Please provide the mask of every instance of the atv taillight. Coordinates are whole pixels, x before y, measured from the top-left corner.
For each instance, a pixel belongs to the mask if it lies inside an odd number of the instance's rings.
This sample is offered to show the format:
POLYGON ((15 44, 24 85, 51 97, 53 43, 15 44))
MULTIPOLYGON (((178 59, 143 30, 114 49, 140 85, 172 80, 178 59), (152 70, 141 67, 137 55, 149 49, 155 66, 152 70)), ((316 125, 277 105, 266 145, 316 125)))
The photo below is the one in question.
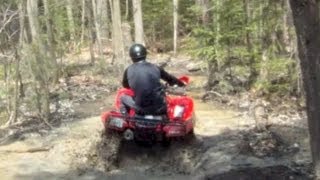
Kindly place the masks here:
POLYGON ((116 117, 111 117, 109 121, 109 127, 114 127, 122 129, 124 127, 125 123, 125 122, 122 118, 116 117))
POLYGON ((185 107, 180 105, 176 105, 174 108, 173 115, 174 118, 182 118, 185 108, 185 107))

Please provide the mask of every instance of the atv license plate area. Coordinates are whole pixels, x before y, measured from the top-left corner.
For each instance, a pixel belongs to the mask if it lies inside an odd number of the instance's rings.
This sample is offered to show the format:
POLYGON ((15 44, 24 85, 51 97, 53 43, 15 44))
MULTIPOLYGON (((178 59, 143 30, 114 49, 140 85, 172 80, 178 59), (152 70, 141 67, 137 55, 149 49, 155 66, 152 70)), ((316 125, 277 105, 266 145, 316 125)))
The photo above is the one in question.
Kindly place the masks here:
POLYGON ((124 120, 120 118, 116 117, 112 117, 109 122, 109 126, 111 126, 119 128, 123 128, 124 120))
POLYGON ((186 132, 185 126, 181 125, 169 125, 165 127, 166 131, 167 138, 168 137, 175 137, 184 136, 186 132))

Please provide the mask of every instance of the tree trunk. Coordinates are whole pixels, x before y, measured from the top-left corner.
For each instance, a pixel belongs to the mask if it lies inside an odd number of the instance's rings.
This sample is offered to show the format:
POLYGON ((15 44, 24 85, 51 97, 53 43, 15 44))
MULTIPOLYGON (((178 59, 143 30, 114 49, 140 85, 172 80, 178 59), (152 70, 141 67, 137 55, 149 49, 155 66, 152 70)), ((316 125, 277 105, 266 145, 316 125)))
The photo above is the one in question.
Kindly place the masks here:
POLYGON ((73 0, 67 0, 66 6, 67 12, 67 16, 69 23, 70 39, 72 41, 76 40, 75 39, 75 26, 73 14, 73 0))
MULTIPOLYGON (((207 81, 206 90, 210 90, 215 84, 217 68, 218 67, 216 58, 215 57, 211 59, 206 59, 208 68, 208 77, 207 81)), ((204 28, 208 28, 208 25, 211 23, 212 19, 209 9, 210 8, 210 4, 209 0, 197 0, 197 4, 200 6, 202 14, 201 17, 202 25, 204 28)), ((216 26, 215 31, 217 32, 219 29, 218 19, 218 15, 216 14, 214 18, 215 18, 214 21, 216 26)), ((218 43, 218 37, 216 37, 214 44, 215 47, 218 43)), ((218 4, 215 5, 219 5, 219 2, 215 2, 218 4)))
MULTIPOLYGON (((216 35, 214 40, 215 52, 215 56, 213 59, 209 59, 208 62, 208 67, 209 71, 208 76, 208 82, 207 84, 209 89, 210 89, 215 85, 216 77, 216 73, 218 70, 218 65, 217 61, 218 49, 220 45, 220 12, 217 12, 214 16, 213 19, 213 21, 215 25, 215 31, 216 35)), ((216 0, 218 1, 215 1, 215 10, 218 11, 220 10, 221 3, 220 0, 216 0)), ((206 11, 208 14, 209 8, 209 4, 208 0, 204 0, 206 1, 206 11)), ((205 15, 208 16, 210 15, 205 15)))
POLYGON ((288 19, 289 15, 288 4, 288 0, 282 0, 283 17, 282 28, 282 43, 285 51, 288 52, 293 51, 293 49, 291 49, 290 37, 289 34, 288 19))
POLYGON ((93 19, 95 26, 96 41, 97 43, 99 55, 101 58, 103 54, 102 51, 101 34, 101 13, 98 13, 98 6, 99 8, 100 9, 99 5, 100 6, 101 6, 101 2, 100 1, 102 0, 92 0, 92 7, 93 15, 93 19), (98 5, 97 2, 100 2, 98 5))
POLYGON ((124 44, 123 42, 125 52, 129 52, 129 48, 131 47, 133 40, 132 41, 131 31, 131 27, 129 23, 128 22, 124 22, 123 24, 122 22, 122 28, 123 40, 124 44))
POLYGON ((23 41, 24 36, 25 10, 25 3, 23 0, 20 4, 19 2, 19 21, 20 27, 19 42, 18 47, 15 51, 15 81, 13 103, 12 115, 12 119, 9 120, 9 124, 12 124, 17 122, 18 115, 19 101, 19 94, 20 90, 19 86, 20 78, 20 54, 23 47, 24 39, 23 41))
POLYGON ((32 39, 34 42, 39 43, 40 39, 39 28, 39 23, 37 17, 38 19, 38 0, 28 0, 27 8, 28 14, 29 23, 32 39))
POLYGON ((91 61, 91 62, 89 63, 93 65, 95 62, 95 56, 94 47, 95 37, 94 32, 95 34, 94 30, 93 15, 93 10, 94 12, 93 8, 89 8, 87 14, 88 14, 88 18, 89 24, 88 23, 89 28, 88 26, 89 31, 88 31, 90 39, 90 43, 89 45, 91 61))
POLYGON ((99 52, 100 56, 104 55, 102 54, 103 50, 102 49, 103 39, 107 40, 109 38, 108 29, 109 20, 108 19, 108 13, 107 0, 92 0, 93 8, 93 12, 95 25, 97 40, 99 52))
POLYGON ((81 20, 81 36, 80 40, 81 42, 79 43, 83 44, 85 31, 86 31, 85 29, 85 25, 86 9, 86 0, 82 0, 82 5, 81 20))
POLYGON ((259 18, 260 16, 259 20, 258 35, 258 36, 261 40, 263 36, 263 29, 264 31, 263 26, 263 22, 264 18, 263 14, 264 4, 265 3, 263 0, 261 3, 260 1, 259 10, 259 18))
POLYGON ((121 19, 120 2, 117 0, 113 0, 111 4, 113 5, 112 12, 113 12, 112 19, 112 24, 113 28, 112 35, 112 39, 114 55, 114 59, 117 63, 119 66, 119 70, 122 71, 127 65, 128 64, 126 59, 125 57, 124 46, 122 29, 121 24, 121 19))
POLYGON ((178 0, 173 0, 173 27, 174 25, 173 30, 174 28, 173 33, 173 39, 174 55, 176 55, 177 51, 177 44, 178 28, 178 0))
POLYGON ((109 31, 110 33, 109 26, 110 26, 109 24, 110 20, 109 19, 108 2, 107 0, 102 0, 98 1, 100 2, 99 4, 100 8, 98 8, 98 13, 101 18, 101 33, 102 31, 101 37, 106 40, 107 43, 109 38, 109 31))
POLYGON ((243 6, 245 13, 245 18, 246 28, 246 42, 247 50, 250 55, 249 59, 250 69, 249 83, 248 86, 252 85, 255 82, 257 74, 258 74, 256 69, 255 58, 253 52, 252 38, 251 36, 250 29, 252 14, 250 10, 251 2, 250 0, 243 0, 243 6))
POLYGON ((126 4, 125 15, 125 20, 128 21, 129 21, 129 0, 126 0, 126 4))
POLYGON ((29 65, 31 66, 35 66, 37 67, 33 67, 32 73, 36 82, 36 84, 34 84, 35 91, 39 93, 37 98, 40 99, 38 108, 39 112, 40 115, 46 124, 51 127, 49 123, 48 123, 50 115, 50 111, 49 92, 49 85, 48 87, 49 81, 49 73, 47 67, 46 69, 47 64, 44 59, 45 55, 45 51, 44 46, 40 37, 40 29, 38 19, 38 1, 36 0, 28 0, 27 3, 27 8, 29 23, 30 28, 32 37, 32 45, 33 45, 38 49, 34 52, 35 61, 35 65, 29 65))
MULTIPOLYGON (((197 3, 200 6, 202 13, 201 17, 202 25, 205 28, 207 28, 211 20, 211 18, 209 12, 209 1, 207 0, 198 0, 197 3)), ((208 80, 207 85, 208 83, 208 88, 211 88, 209 87, 210 82, 214 80, 214 63, 211 63, 211 61, 207 59, 208 67, 208 80)))
POLYGON ((318 1, 314 0, 290 0, 294 22, 296 30, 297 37, 300 62, 306 96, 307 110, 309 128, 310 138, 310 142, 312 154, 314 168, 316 173, 317 179, 320 179, 320 110, 320 64, 320 53, 319 49, 320 45, 320 27, 319 10, 318 1))
POLYGON ((46 27, 48 38, 48 45, 50 56, 51 62, 52 60, 54 74, 54 78, 53 82, 56 83, 58 82, 59 78, 59 69, 58 64, 56 58, 55 47, 54 42, 54 38, 52 30, 52 24, 51 15, 49 7, 48 0, 43 0, 45 16, 46 20, 46 27))
MULTIPOLYGON (((220 14, 219 12, 214 15, 214 21, 216 34, 214 44, 216 48, 215 49, 215 53, 216 57, 218 53, 218 48, 220 45, 220 38, 221 34, 220 29, 221 28, 220 25, 220 14)), ((219 11, 221 7, 221 4, 220 0, 216 0, 215 7, 216 5, 216 10, 219 11)))
MULTIPOLYGON (((5 63, 4 69, 5 73, 5 83, 6 91, 9 92, 10 92, 11 82, 10 84, 11 80, 10 82, 11 74, 11 70, 10 72, 11 68, 10 63, 6 62, 5 63)), ((12 110, 11 103, 11 101, 12 103, 10 93, 7 93, 6 95, 6 99, 8 103, 7 104, 7 112, 9 115, 12 110)))
POLYGON ((136 43, 145 44, 144 37, 144 32, 142 16, 141 0, 133 0, 133 10, 135 30, 135 41, 136 43))
POLYGON ((113 20, 113 13, 114 15, 113 8, 113 0, 109 0, 110 11, 111 17, 112 22, 113 20))
POLYGON ((250 0, 243 0, 244 9, 245 13, 245 18, 246 28, 247 26, 246 31, 246 43, 248 51, 249 52, 250 52, 252 51, 252 47, 251 36, 249 28, 251 20, 250 4, 250 0))
POLYGON ((51 15, 49 7, 48 0, 43 0, 44 10, 45 17, 46 21, 46 28, 48 37, 48 41, 49 51, 50 55, 55 63, 56 65, 56 59, 54 43, 54 39, 52 30, 51 15))

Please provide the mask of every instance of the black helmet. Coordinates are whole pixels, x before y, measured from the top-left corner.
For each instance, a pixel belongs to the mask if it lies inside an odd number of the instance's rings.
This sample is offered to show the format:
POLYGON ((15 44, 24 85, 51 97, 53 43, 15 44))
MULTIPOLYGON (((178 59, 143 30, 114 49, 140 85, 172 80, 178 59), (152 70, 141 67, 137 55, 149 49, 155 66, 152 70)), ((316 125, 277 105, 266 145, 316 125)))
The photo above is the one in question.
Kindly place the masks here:
POLYGON ((133 62, 137 62, 145 59, 147 54, 146 48, 141 44, 134 44, 130 47, 129 52, 130 56, 133 62))

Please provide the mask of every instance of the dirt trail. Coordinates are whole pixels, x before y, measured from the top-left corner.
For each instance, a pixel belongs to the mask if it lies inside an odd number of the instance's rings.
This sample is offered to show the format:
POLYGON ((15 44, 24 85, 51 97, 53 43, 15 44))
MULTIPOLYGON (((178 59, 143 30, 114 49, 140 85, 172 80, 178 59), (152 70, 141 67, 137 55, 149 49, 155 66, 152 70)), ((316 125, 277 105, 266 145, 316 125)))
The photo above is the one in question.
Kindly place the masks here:
MULTIPOLYGON (((148 148, 138 147, 134 144, 126 143, 122 145, 119 157, 119 169, 112 171, 107 175, 100 171, 86 170, 85 174, 80 176, 80 173, 70 167, 70 162, 77 161, 77 165, 81 161, 85 162, 88 160, 82 155, 87 153, 97 140, 102 126, 98 114, 101 111, 97 110, 97 116, 65 124, 59 128, 54 130, 49 136, 42 137, 38 134, 31 134, 24 140, 0 147, 0 179, 40 179, 47 178, 51 179, 64 178, 76 179, 81 178, 85 179, 89 176, 98 177, 104 176, 121 177, 121 174, 127 174, 134 173, 137 178, 143 176, 145 170, 152 176, 161 178, 161 174, 169 177, 176 174, 190 174, 193 168, 188 166, 193 166, 196 164, 190 164, 191 158, 187 156, 194 156, 197 147, 187 143, 179 142, 175 143, 170 149, 163 149, 159 147, 148 148), (29 150, 35 148, 43 148, 49 151, 42 151, 30 153, 29 150), (176 160, 179 161, 176 165, 171 163, 176 160), (166 162, 170 164, 165 167, 166 162), (78 158, 76 161, 72 158, 78 158), (76 156, 80 153, 80 157, 76 156)), ((199 140, 195 143, 201 143, 205 142, 204 138, 219 134, 227 128, 237 128, 238 122, 234 112, 230 111, 220 110, 212 105, 204 104, 197 100, 196 105, 198 121, 197 127, 195 131, 199 140)), ((107 102, 113 101, 113 96, 109 96, 107 102)))
MULTIPOLYGON (((110 108, 114 99, 114 95, 108 96, 105 100, 101 101, 80 104, 76 109, 90 117, 62 124, 59 128, 55 129, 47 135, 43 136, 36 133, 27 134, 24 139, 4 146, 0 146, 0 180, 13 180, 72 179, 86 180, 97 179, 192 179, 240 179, 256 179, 256 177, 276 179, 283 177, 287 178, 308 179, 303 175, 294 172, 286 166, 293 161, 299 160, 304 162, 309 160, 308 150, 299 151, 303 153, 290 154, 279 157, 272 157, 260 158, 247 154, 240 154, 243 137, 239 131, 253 122, 239 116, 239 112, 225 109, 218 105, 201 102, 199 94, 195 92, 189 92, 195 99, 197 122, 195 130, 196 138, 192 141, 180 141, 173 143, 170 148, 155 146, 151 148, 141 147, 133 143, 121 143, 117 155, 117 160, 115 164, 99 158, 99 152, 104 149, 107 154, 111 150, 103 146, 97 147, 97 144, 101 143, 101 136, 102 126, 99 115, 105 109, 110 108), (281 169, 284 176, 270 176, 271 173, 279 174, 277 169, 281 169), (44 151, 30 152, 33 148, 45 149, 44 151), (104 165, 108 165, 107 172, 105 169, 104 165)), ((295 134, 294 130, 291 134, 295 134)))
MULTIPOLYGON (((66 124, 50 133, 50 135, 43 137, 36 134, 30 135, 24 141, 18 141, 8 145, 0 147, 0 179, 31 179, 103 179, 107 178, 114 179, 140 179, 144 178, 149 179, 202 179, 212 177, 224 177, 221 179, 231 179, 238 176, 237 171, 230 171, 235 175, 223 174, 229 170, 246 167, 260 167, 257 171, 264 167, 275 166, 283 163, 272 158, 267 161, 263 159, 241 155, 238 155, 239 134, 237 135, 241 118, 237 116, 237 112, 224 110, 220 107, 211 104, 206 104, 196 99, 196 105, 198 121, 195 131, 196 135, 196 140, 189 142, 182 141, 174 143, 169 149, 165 149, 159 146, 155 146, 151 148, 140 147, 132 143, 123 143, 120 148, 117 167, 107 172, 100 168, 81 168, 81 165, 93 163, 90 154, 95 145, 100 139, 99 131, 102 127, 98 116, 85 119, 66 124), (44 151, 31 153, 27 152, 22 152, 35 147, 50 148, 50 151, 44 151)), ((112 100, 114 96, 110 96, 107 100, 112 100)))

